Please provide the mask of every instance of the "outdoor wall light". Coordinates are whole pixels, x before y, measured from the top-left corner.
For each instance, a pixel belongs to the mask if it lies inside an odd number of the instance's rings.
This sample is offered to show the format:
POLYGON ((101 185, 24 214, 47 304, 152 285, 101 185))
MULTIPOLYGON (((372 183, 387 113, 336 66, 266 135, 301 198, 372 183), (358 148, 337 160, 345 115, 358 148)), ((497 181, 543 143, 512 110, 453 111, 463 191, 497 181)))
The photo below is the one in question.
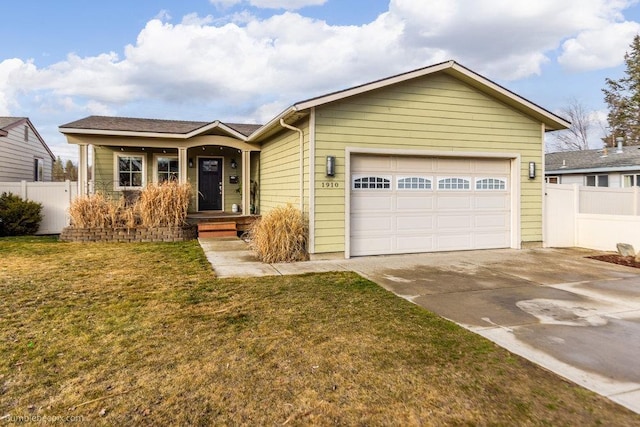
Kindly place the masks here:
POLYGON ((535 162, 529 162, 529 179, 535 179, 536 175, 536 166, 535 162))
POLYGON ((193 168, 194 165, 193 160, 192 158, 189 158, 188 162, 188 166, 189 168, 193 168))
POLYGON ((327 156, 326 159, 326 176, 332 177, 335 176, 335 156, 327 156))
POLYGON ((235 159, 231 159, 230 164, 231 169, 236 169, 237 167, 237 163, 235 159))

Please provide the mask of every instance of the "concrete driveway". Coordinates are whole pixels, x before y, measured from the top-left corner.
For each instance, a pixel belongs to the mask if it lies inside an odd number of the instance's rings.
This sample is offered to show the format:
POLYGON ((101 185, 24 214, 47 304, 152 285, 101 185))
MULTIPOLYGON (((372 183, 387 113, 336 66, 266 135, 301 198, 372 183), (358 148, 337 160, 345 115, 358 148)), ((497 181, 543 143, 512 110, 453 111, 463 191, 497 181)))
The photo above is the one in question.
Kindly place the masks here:
POLYGON ((640 270, 584 258, 593 252, 577 249, 535 249, 531 250, 499 250, 357 258, 346 261, 346 266, 402 297, 457 323, 542 366, 640 413, 640 270))
POLYGON ((402 297, 457 323, 534 362, 570 380, 640 413, 640 270, 584 258, 596 252, 577 249, 494 250, 365 257, 280 264, 263 264, 256 259, 243 240, 199 239, 201 244, 218 277, 242 277, 336 271, 354 271, 402 297))

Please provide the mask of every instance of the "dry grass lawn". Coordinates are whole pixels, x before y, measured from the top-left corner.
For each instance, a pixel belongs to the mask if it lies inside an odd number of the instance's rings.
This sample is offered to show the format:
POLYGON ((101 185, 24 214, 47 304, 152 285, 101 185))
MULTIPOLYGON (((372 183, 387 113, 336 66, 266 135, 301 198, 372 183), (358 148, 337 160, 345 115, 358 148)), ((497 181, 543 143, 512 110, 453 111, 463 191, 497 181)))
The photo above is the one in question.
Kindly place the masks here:
POLYGON ((93 425, 460 425, 640 425, 639 416, 535 366, 489 342, 399 298, 353 273, 337 273, 284 277, 235 280, 216 280, 197 243, 155 244, 68 244, 48 238, 0 238, 0 419, 10 422, 20 416, 79 417, 93 425))

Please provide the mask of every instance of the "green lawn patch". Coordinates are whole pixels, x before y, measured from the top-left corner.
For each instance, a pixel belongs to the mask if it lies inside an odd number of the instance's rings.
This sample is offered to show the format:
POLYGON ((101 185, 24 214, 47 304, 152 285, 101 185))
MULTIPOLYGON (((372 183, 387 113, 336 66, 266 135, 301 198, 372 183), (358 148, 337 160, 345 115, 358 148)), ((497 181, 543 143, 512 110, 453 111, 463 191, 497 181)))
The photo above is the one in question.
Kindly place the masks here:
POLYGON ((0 419, 17 421, 16 417, 80 417, 91 424, 152 425, 223 424, 274 425, 338 424, 357 425, 433 425, 454 424, 485 425, 639 425, 640 416, 560 378, 431 313, 408 302, 353 273, 334 273, 252 279, 216 280, 197 242, 158 244, 72 244, 34 237, 0 239, 0 419))

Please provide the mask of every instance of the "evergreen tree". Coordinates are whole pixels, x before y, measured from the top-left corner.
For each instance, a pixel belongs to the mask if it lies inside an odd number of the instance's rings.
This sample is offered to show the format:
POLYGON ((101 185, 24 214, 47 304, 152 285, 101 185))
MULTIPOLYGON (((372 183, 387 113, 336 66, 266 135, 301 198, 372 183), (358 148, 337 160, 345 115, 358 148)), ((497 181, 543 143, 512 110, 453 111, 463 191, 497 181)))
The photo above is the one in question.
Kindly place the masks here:
POLYGON ((67 160, 65 167, 65 173, 66 179, 67 179, 71 181, 77 181, 78 177, 78 173, 77 168, 73 163, 71 160, 67 160))
POLYGON ((616 137, 624 137, 626 145, 640 145, 640 35, 636 35, 630 46, 630 51, 626 53, 624 59, 626 66, 625 75, 617 80, 606 78, 606 86, 603 90, 608 108, 608 114, 609 134, 606 139, 607 143, 613 145, 616 137))
POLYGON ((52 171, 52 177, 53 181, 64 181, 65 179, 65 173, 63 165, 63 161, 59 155, 54 162, 53 164, 52 171))

